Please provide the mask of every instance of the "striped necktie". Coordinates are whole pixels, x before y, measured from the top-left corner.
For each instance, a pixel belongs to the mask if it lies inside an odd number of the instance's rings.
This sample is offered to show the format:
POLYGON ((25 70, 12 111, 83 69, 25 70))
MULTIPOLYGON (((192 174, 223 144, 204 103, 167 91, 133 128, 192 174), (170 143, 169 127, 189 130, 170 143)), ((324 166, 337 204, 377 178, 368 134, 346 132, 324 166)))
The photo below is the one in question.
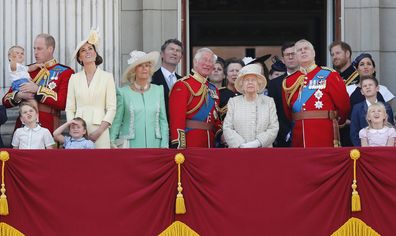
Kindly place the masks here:
POLYGON ((170 90, 173 86, 175 82, 175 73, 174 75, 173 73, 169 75, 167 82, 169 88, 170 90))

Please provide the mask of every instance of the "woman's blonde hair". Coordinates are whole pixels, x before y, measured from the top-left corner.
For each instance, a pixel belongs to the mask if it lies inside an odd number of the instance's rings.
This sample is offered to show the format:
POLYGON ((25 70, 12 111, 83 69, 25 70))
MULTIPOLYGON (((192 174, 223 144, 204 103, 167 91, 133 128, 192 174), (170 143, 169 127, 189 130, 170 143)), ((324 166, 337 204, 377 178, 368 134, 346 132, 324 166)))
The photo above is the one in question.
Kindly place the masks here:
POLYGON ((124 78, 122 82, 125 83, 129 83, 133 84, 136 79, 136 67, 140 66, 141 64, 148 63, 150 64, 150 76, 148 80, 148 83, 151 83, 152 77, 155 71, 155 65, 151 65, 153 64, 150 62, 144 62, 142 63, 137 65, 133 68, 125 71, 127 72, 124 73, 123 79, 124 78))
POLYGON ((366 116, 367 123, 368 123, 368 129, 373 128, 372 125, 372 124, 369 118, 369 115, 372 110, 378 108, 383 112, 385 116, 384 121, 384 126, 391 127, 392 127, 388 120, 388 115, 386 111, 385 105, 381 102, 376 102, 378 103, 371 104, 368 108, 366 116))

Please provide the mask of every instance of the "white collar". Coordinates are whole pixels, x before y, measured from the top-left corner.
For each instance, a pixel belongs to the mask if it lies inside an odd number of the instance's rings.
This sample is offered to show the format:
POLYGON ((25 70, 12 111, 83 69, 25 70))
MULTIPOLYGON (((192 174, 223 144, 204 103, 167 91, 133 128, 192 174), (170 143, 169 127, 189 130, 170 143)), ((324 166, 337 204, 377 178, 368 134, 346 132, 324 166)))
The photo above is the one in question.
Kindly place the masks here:
POLYGON ((28 130, 37 131, 41 129, 41 127, 38 123, 37 126, 33 128, 29 128, 29 127, 25 125, 23 128, 25 131, 30 131, 28 130))
POLYGON ((369 132, 373 134, 377 133, 382 134, 386 132, 389 128, 390 127, 384 126, 383 128, 379 129, 369 128, 368 131, 369 132))
POLYGON ((86 140, 84 139, 86 138, 82 137, 78 139, 76 139, 70 136, 70 140, 73 142, 80 142, 86 140))
POLYGON ((161 66, 161 70, 166 80, 167 79, 168 79, 171 74, 173 74, 175 77, 175 71, 173 72, 168 71, 167 69, 161 66))
MULTIPOLYGON (((366 100, 367 107, 368 107, 373 104, 371 103, 366 99, 365 102, 366 100)), ((377 98, 374 104, 378 102, 377 98)))

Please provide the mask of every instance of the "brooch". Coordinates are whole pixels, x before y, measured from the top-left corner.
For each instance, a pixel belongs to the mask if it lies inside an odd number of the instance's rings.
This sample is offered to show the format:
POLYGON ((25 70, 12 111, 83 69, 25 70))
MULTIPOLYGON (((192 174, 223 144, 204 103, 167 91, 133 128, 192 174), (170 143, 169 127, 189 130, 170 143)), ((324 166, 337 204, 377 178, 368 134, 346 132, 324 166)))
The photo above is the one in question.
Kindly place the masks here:
POLYGON ((324 106, 323 105, 322 101, 316 101, 315 104, 314 103, 316 109, 320 109, 324 106))
POLYGON ((48 88, 52 90, 56 88, 57 84, 53 81, 48 84, 48 88))

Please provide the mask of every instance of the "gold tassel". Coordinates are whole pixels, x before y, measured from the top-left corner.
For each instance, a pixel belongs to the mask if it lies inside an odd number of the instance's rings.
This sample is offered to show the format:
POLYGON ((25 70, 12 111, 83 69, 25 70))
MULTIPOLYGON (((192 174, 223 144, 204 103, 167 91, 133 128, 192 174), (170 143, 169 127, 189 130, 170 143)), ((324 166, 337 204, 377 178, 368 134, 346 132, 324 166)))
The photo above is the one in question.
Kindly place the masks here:
POLYGON ((178 188, 177 186, 178 193, 176 199, 176 203, 175 208, 176 214, 184 214, 186 213, 186 209, 183 195, 182 193, 183 189, 181 183, 181 164, 183 164, 185 160, 185 158, 183 154, 182 153, 178 153, 175 157, 175 161, 178 166, 178 188))
POLYGON ((357 218, 352 217, 342 226, 334 232, 331 236, 348 236, 355 235, 374 236, 381 236, 376 231, 369 226, 367 225, 361 220, 357 218))
POLYGON ((9 214, 7 198, 5 193, 6 191, 5 186, 5 182, 4 180, 5 176, 4 171, 5 167, 5 163, 8 159, 9 161, 9 153, 6 151, 1 151, 0 154, 0 160, 2 161, 1 178, 1 187, 0 192, 1 190, 0 203, 0 215, 2 215, 4 216, 9 214))
POLYGON ((199 234, 197 233, 185 224, 184 223, 179 221, 174 221, 169 227, 159 234, 159 236, 199 236, 199 234))
POLYGON ((360 157, 360 151, 356 149, 354 149, 350 151, 350 157, 353 161, 353 182, 351 188, 352 186, 352 193, 351 204, 352 212, 361 211, 361 204, 360 197, 357 190, 356 191, 357 187, 356 172, 357 171, 356 164, 357 161, 360 157))
POLYGON ((3 222, 0 222, 0 235, 3 236, 24 236, 24 234, 19 231, 11 226, 3 222))

